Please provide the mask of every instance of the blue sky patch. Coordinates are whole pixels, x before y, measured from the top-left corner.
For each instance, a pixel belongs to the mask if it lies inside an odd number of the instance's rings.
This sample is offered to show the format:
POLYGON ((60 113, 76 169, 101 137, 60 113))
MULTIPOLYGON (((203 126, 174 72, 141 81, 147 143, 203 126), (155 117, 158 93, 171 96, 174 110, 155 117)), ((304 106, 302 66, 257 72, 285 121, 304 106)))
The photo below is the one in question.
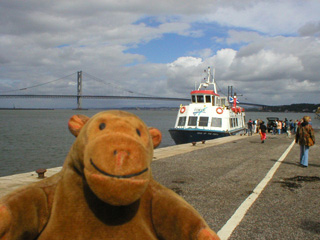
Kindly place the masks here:
MULTIPOLYGON (((125 51, 125 53, 137 54, 145 56, 147 62, 160 63, 167 63, 175 61, 178 57, 187 56, 202 57, 198 54, 201 50, 209 48, 214 53, 222 48, 228 47, 224 41, 228 35, 228 29, 217 24, 209 24, 197 23, 192 25, 192 30, 197 31, 202 31, 203 35, 199 37, 188 36, 180 35, 175 33, 171 33, 165 34, 160 38, 154 39, 146 43, 139 44, 138 47, 130 48, 125 51)), ((233 44, 229 46, 237 50, 244 44, 233 44)), ((156 27, 155 23, 153 26, 156 27)))

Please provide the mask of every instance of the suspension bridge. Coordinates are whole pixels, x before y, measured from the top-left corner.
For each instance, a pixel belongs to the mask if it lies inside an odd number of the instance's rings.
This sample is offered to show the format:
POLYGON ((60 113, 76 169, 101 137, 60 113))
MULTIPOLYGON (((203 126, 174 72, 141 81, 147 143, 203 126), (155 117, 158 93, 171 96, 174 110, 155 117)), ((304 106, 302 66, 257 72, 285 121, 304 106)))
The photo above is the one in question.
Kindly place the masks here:
MULTIPOLYGON (((102 80, 82 71, 78 71, 76 74, 76 87, 77 91, 76 94, 42 94, 38 93, 36 94, 32 93, 18 94, 13 94, 13 92, 18 92, 36 88, 66 79, 67 79, 74 75, 75 73, 69 75, 61 78, 43 83, 17 89, 5 91, 0 91, 0 99, 7 98, 52 98, 50 99, 59 98, 63 98, 76 99, 77 105, 77 109, 82 109, 82 99, 120 99, 143 100, 170 101, 189 102, 190 98, 167 97, 153 96, 141 93, 126 89, 118 85, 102 80), (83 94, 83 75, 84 75, 92 80, 102 83, 109 86, 109 90, 112 89, 112 93, 105 95, 95 94, 93 95, 83 94), (122 90, 122 94, 115 95, 114 89, 122 90)), ((251 103, 245 103, 241 102, 241 105, 255 106, 264 108, 268 106, 266 105, 251 103)))

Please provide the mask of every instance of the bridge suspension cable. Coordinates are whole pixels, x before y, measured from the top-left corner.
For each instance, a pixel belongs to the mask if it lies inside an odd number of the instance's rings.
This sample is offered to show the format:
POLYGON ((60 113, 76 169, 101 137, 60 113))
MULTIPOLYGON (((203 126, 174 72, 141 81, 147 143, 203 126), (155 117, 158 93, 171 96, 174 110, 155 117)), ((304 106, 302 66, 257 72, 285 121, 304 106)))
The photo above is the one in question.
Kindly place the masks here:
POLYGON ((0 93, 6 93, 10 92, 21 91, 29 89, 34 88, 48 84, 54 82, 59 81, 63 79, 67 78, 75 74, 76 74, 76 72, 71 74, 70 74, 66 76, 53 80, 43 83, 30 86, 22 88, 12 90, 4 91, 0 91, 0 93))
POLYGON ((105 85, 111 86, 118 89, 128 93, 133 94, 141 95, 149 97, 153 97, 153 96, 142 93, 131 91, 133 90, 129 90, 113 83, 107 82, 106 82, 103 80, 87 73, 83 72, 83 76, 84 75, 91 78, 93 80, 101 83, 105 85))
MULTIPOLYGON (((177 101, 189 101, 189 98, 177 98, 159 97, 150 95, 129 90, 118 85, 113 83, 107 82, 101 79, 87 73, 83 72, 82 73, 91 79, 105 85, 111 86, 127 93, 132 94, 139 95, 137 96, 116 96, 106 95, 102 96, 96 95, 84 95, 80 94, 74 95, 68 95, 64 94, 52 95, 48 94, 44 95, 29 94, 19 95, 15 95, 11 94, 7 95, 1 93, 6 93, 25 90, 38 87, 45 85, 65 79, 70 77, 73 75, 77 75, 77 72, 65 76, 54 80, 46 82, 25 87, 11 90, 4 91, 0 91, 0 98, 75 98, 80 99, 78 98, 97 99, 125 99, 148 100, 154 100, 177 101)), ((267 105, 260 104, 246 103, 240 103, 246 105, 259 106, 266 107, 267 105)), ((219 86, 220 92, 222 92, 219 86)))

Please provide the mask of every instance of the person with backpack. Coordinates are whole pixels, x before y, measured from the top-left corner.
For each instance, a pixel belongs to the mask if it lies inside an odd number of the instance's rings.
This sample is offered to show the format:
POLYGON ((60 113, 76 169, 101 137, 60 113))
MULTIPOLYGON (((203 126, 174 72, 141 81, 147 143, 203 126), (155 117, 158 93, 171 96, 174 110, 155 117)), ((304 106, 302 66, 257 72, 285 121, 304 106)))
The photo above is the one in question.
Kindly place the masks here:
POLYGON ((308 167, 308 159, 309 147, 314 145, 315 143, 315 138, 314 131, 312 127, 309 123, 312 119, 308 116, 303 116, 303 120, 299 126, 298 127, 295 139, 295 143, 299 143, 300 147, 300 165, 303 167, 308 167))

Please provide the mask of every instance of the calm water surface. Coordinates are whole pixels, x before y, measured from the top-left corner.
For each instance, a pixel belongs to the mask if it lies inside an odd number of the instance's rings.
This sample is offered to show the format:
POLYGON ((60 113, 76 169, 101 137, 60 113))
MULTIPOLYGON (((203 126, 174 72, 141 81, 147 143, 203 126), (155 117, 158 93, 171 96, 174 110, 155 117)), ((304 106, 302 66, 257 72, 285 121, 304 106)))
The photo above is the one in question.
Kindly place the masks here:
MULTIPOLYGON (((0 176, 5 176, 20 173, 33 171, 39 168, 49 168, 62 166, 65 158, 75 138, 69 132, 67 125, 68 119, 75 114, 83 114, 90 117, 101 110, 89 110, 80 112, 75 110, 0 110, 0 176)), ((148 126, 152 126, 157 128, 163 133, 163 139, 160 148, 172 145, 175 145, 169 134, 168 129, 174 126, 177 112, 168 110, 135 110, 131 112, 139 116, 148 126)), ((299 119, 307 114, 301 113, 275 113, 247 112, 246 119, 261 119, 265 121, 267 117, 272 116, 282 119, 299 119)), ((320 120, 314 119, 312 123, 314 128, 320 128, 320 120)))

